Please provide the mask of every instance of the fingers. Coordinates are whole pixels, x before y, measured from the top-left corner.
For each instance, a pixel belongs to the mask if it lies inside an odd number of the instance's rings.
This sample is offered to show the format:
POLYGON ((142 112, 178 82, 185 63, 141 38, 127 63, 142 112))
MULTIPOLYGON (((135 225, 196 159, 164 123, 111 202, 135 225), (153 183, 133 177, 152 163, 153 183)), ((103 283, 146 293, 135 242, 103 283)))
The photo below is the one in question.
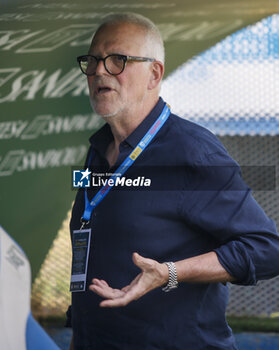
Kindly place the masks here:
POLYGON ((113 298, 122 297, 125 293, 122 291, 118 289, 114 289, 109 286, 106 281, 95 279, 94 280, 93 278, 92 283, 89 287, 90 290, 94 292, 100 296, 104 298, 112 299, 113 298))
POLYGON ((122 298, 120 299, 113 299, 105 300, 100 303, 100 307, 107 307, 111 308, 116 307, 121 307, 125 306, 133 300, 131 300, 126 298, 122 298))
POLYGON ((126 286, 121 289, 114 289, 109 286, 106 281, 97 279, 93 279, 89 289, 105 299, 100 304, 101 307, 118 307, 125 306, 132 301, 136 300, 153 289, 159 286, 160 284, 158 281, 158 267, 159 263, 154 260, 143 257, 137 253, 133 253, 132 259, 135 265, 139 267, 142 271, 130 284, 126 286))
POLYGON ((91 281, 95 284, 98 285, 108 286, 109 288, 109 286, 106 281, 102 280, 100 280, 95 278, 91 281))
POLYGON ((132 286, 130 285, 126 287, 128 287, 131 289, 130 290, 126 292, 121 296, 116 297, 111 299, 102 301, 100 304, 101 307, 121 307, 125 306, 131 302, 131 301, 136 300, 146 293, 137 286, 130 287, 132 286))
POLYGON ((92 279, 92 283, 89 287, 89 289, 97 294, 102 297, 106 299, 100 303, 100 307, 118 307, 125 306, 132 301, 137 299, 145 294, 145 290, 140 282, 142 276, 141 272, 131 283, 120 290, 111 288, 105 281, 96 279, 92 279))

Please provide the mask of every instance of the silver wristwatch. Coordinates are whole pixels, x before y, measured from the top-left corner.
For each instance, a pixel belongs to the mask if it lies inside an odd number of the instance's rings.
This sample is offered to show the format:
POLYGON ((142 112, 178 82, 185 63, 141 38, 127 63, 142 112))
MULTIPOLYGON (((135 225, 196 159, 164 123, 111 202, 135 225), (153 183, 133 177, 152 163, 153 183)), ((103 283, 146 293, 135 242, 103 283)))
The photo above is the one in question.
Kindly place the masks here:
POLYGON ((167 285, 161 289, 165 292, 168 292, 178 287, 177 275, 175 263, 171 262, 165 262, 166 266, 167 265, 169 273, 169 277, 167 285))

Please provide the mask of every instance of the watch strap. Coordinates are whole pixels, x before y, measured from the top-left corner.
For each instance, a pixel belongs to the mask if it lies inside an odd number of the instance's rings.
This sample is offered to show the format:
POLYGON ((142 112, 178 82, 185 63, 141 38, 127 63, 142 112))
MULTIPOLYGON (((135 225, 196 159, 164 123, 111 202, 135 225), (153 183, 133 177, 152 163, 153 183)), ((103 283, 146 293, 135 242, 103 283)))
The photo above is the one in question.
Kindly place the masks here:
POLYGON ((174 262, 165 262, 166 266, 167 264, 169 275, 168 284, 161 289, 165 292, 168 292, 178 287, 177 274, 176 267, 174 262))

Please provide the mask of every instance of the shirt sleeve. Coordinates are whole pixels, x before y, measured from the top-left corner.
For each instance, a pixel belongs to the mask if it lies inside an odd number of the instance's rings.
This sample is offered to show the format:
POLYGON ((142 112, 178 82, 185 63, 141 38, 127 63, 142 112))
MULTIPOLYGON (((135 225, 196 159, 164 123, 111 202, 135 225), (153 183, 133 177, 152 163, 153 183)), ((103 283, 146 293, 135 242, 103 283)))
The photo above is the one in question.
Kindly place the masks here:
POLYGON ((248 285, 254 285, 259 280, 271 278, 279 274, 279 266, 278 262, 279 252, 279 236, 277 232, 275 223, 269 218, 253 197, 250 189, 242 179, 239 165, 227 154, 222 152, 207 155, 202 166, 196 166, 192 172, 194 187, 185 191, 182 210, 186 221, 193 227, 211 235, 216 244, 215 251, 221 264, 231 276, 235 278, 237 284, 248 285))

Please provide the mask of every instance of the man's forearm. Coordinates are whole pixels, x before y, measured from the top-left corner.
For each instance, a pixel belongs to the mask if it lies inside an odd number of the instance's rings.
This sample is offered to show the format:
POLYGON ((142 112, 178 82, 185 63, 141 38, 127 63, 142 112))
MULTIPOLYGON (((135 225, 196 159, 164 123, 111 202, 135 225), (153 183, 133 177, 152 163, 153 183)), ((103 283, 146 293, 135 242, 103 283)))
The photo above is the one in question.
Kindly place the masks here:
MULTIPOLYGON (((133 253, 133 262, 141 269, 141 273, 139 273, 129 285, 127 285, 121 289, 116 289, 110 286, 106 281, 95 278, 93 279, 89 289, 105 299, 100 304, 101 307, 121 307, 125 306, 134 300, 138 299, 155 288, 161 287, 167 284, 169 279, 169 271, 167 265, 148 258, 144 258, 137 253, 133 253)), ((229 282, 234 280, 232 276, 222 267, 215 252, 210 252, 199 256, 198 256, 175 262, 178 280, 178 282, 201 283, 229 282)))
POLYGON ((177 273, 178 282, 206 283, 223 282, 230 282, 234 280, 234 279, 223 267, 220 263, 217 256, 216 252, 210 252, 198 256, 175 262, 177 273))

